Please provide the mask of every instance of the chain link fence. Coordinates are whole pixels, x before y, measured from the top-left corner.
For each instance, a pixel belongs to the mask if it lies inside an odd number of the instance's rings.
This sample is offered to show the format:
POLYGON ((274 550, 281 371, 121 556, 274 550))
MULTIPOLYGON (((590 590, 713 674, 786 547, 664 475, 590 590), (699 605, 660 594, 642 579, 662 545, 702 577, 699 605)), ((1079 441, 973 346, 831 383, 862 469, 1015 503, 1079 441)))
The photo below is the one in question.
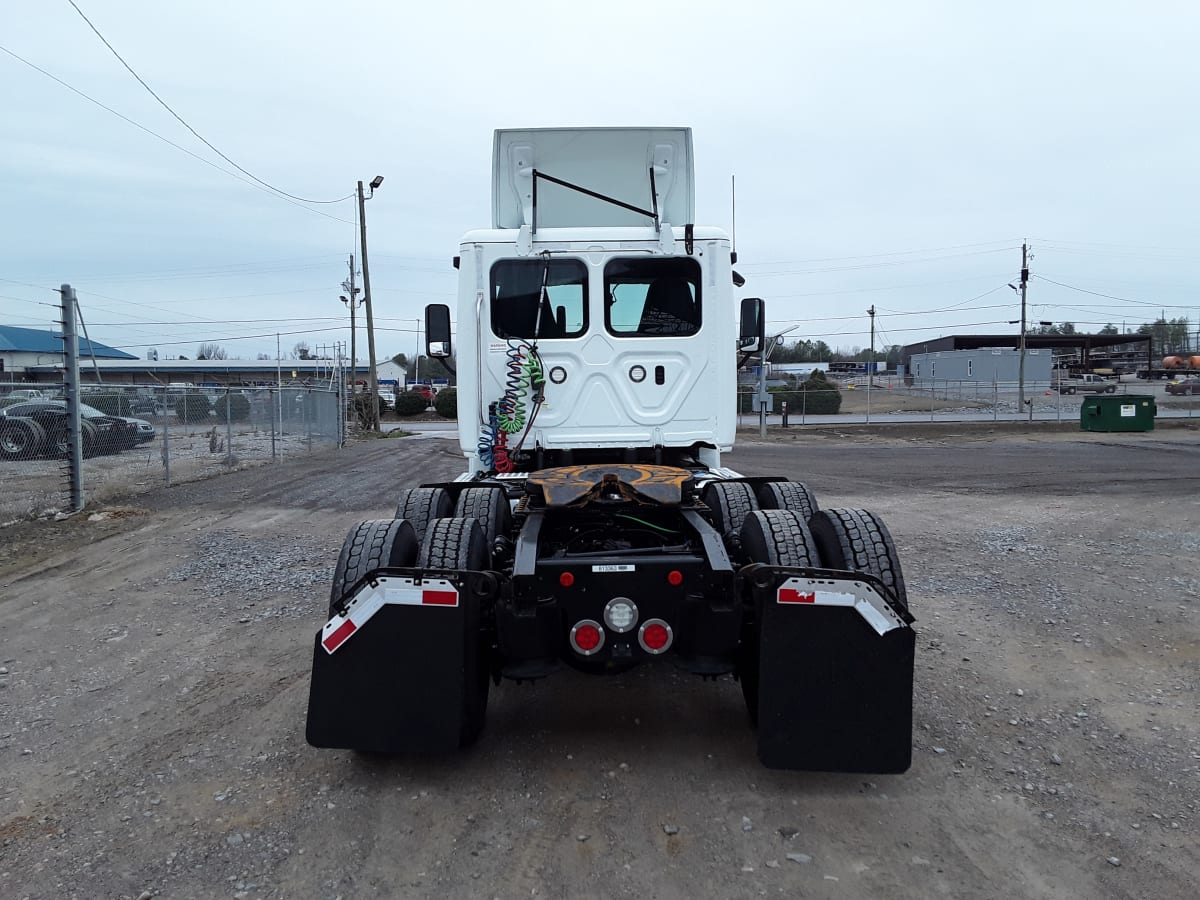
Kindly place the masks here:
MULTIPOLYGON (((1023 393, 1019 382, 985 382, 969 380, 915 380, 910 382, 902 377, 878 375, 869 384, 866 376, 849 379, 830 379, 829 383, 837 388, 839 398, 832 410, 827 391, 805 390, 803 381, 794 388, 770 387, 773 402, 766 419, 771 426, 783 425, 785 413, 788 426, 828 423, 875 423, 925 421, 1037 421, 1079 422, 1082 399, 1096 392, 1067 387, 1061 390, 1056 382, 1025 381, 1023 393)), ((1116 394, 1153 395, 1161 417, 1200 417, 1200 395, 1173 395, 1166 384, 1129 378, 1105 383, 1103 395, 1116 394)), ((760 422, 754 385, 738 384, 738 425, 748 427, 760 422)))
MULTIPOLYGON (((187 385, 88 385, 80 386, 81 411, 82 479, 85 502, 99 502, 163 485, 200 479, 242 467, 253 466, 342 446, 354 416, 336 387, 287 386, 210 388, 187 385)), ((0 398, 0 523, 69 509, 70 438, 64 389, 54 385, 26 385, 0 398)))

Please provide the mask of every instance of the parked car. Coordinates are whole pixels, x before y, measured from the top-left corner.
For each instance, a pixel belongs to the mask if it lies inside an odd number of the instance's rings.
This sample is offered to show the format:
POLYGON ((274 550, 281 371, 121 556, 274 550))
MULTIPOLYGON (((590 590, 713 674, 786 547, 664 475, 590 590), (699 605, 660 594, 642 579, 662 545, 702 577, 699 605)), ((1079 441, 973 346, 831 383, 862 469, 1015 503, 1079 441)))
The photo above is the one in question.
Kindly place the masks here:
POLYGON ((1175 381, 1167 384, 1165 388, 1166 392, 1173 395, 1193 395, 1200 394, 1200 377, 1194 376, 1175 381))
POLYGON ((5 401, 32 400, 38 400, 45 399, 47 396, 43 391, 35 389, 16 389, 6 394, 1 399, 5 401))
MULTIPOLYGON (((0 410, 0 457, 7 459, 23 459, 41 455, 66 457, 70 451, 66 401, 43 400, 18 403, 0 410)), ((81 404, 81 427, 83 439, 83 456, 89 457, 99 454, 115 453, 155 439, 155 427, 145 420, 107 415, 86 404, 81 404)))

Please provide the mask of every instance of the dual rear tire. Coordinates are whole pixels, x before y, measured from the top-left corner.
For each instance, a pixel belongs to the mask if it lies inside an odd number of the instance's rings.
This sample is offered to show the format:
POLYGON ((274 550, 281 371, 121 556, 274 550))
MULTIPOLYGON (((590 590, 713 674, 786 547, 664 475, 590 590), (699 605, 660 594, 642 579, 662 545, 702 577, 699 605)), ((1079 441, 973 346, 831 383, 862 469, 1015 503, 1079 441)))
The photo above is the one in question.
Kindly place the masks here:
MULTIPOLYGON (((817 509, 815 500, 803 485, 785 482, 763 485, 771 490, 769 496, 789 502, 790 508, 758 509, 745 516, 740 533, 740 545, 743 556, 748 562, 784 567, 829 569, 867 573, 879 579, 891 593, 893 601, 904 610, 908 608, 906 590, 901 567, 892 537, 881 519, 873 513, 859 509, 817 509), (802 511, 808 508, 814 511, 807 518, 802 511)), ((758 723, 762 609, 755 609, 746 626, 738 669, 738 676, 751 722, 758 723)))
MULTIPOLYGON (((489 556, 485 535, 477 520, 469 517, 437 517, 428 522, 419 538, 413 522, 406 519, 364 521, 351 529, 344 542, 334 574, 329 611, 330 618, 343 611, 356 586, 373 571, 388 567, 479 571, 488 568, 489 556)), ((463 642, 463 689, 460 705, 459 746, 466 747, 476 740, 484 725, 491 678, 491 638, 484 630, 480 597, 463 588, 458 596, 462 614, 461 638, 463 642)), ((446 509, 437 498, 425 496, 414 502, 414 511, 446 509)))

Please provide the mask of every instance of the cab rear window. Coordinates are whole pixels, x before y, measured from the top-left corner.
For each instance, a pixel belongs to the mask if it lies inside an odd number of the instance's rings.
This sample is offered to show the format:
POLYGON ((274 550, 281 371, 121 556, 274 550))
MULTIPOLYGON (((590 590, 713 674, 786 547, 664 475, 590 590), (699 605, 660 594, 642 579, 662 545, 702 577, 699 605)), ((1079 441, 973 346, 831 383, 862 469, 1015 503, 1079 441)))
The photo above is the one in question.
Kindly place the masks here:
POLYGON ((661 259, 642 257, 612 260, 605 266, 605 327, 615 336, 636 337, 688 336, 698 333, 702 323, 701 270, 697 261, 689 258, 661 259))
POLYGON ((548 262, 540 258, 500 260, 491 269, 491 325, 493 333, 500 338, 526 340, 577 337, 587 330, 587 266, 579 259, 553 259, 548 262))

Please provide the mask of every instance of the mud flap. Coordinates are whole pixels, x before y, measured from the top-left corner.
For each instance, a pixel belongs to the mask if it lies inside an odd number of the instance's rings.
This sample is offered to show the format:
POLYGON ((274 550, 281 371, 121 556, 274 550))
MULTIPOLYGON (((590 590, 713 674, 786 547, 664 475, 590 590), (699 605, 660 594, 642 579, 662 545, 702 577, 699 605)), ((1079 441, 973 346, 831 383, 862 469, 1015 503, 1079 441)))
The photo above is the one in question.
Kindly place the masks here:
POLYGON ((311 746, 391 753, 443 753, 459 748, 464 726, 464 704, 468 686, 475 683, 477 661, 475 653, 467 654, 466 606, 434 607, 387 605, 383 607, 335 653, 328 653, 322 644, 320 632, 315 637, 306 737, 311 746))
MULTIPOLYGON (((912 694, 915 638, 910 616, 890 611, 890 624, 878 618, 870 619, 853 605, 820 605, 809 600, 812 594, 790 593, 800 601, 782 602, 786 587, 755 590, 759 619, 758 755, 763 764, 772 768, 842 772, 901 773, 911 765, 912 729, 912 694)), ((849 594, 837 594, 838 582, 826 582, 834 596, 849 598, 849 594)))

